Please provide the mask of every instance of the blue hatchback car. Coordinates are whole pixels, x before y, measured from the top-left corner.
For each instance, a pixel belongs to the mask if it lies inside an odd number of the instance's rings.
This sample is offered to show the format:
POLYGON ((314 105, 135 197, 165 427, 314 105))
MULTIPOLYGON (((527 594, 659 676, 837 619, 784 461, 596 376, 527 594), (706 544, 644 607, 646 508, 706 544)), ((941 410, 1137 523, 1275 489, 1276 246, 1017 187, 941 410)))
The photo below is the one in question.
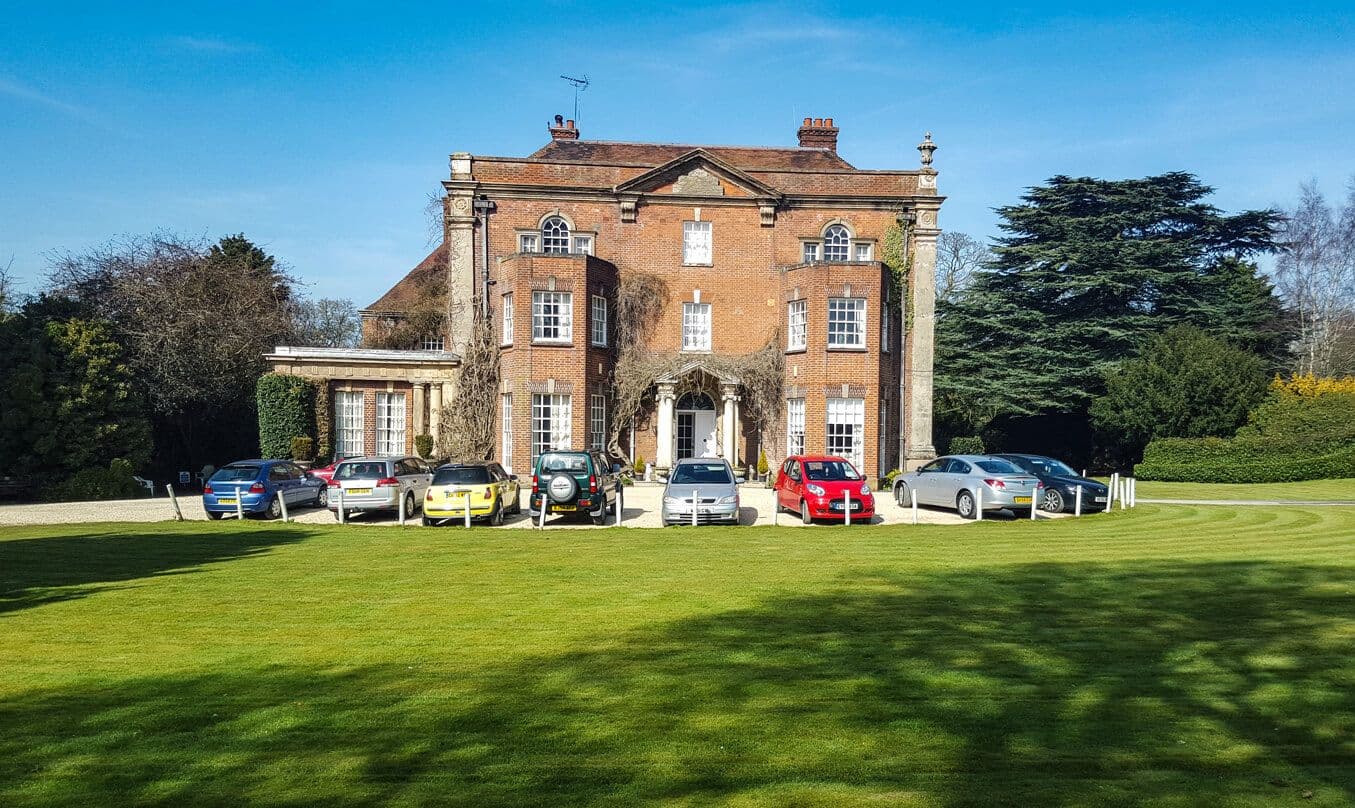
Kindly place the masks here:
POLYGON ((288 460, 244 460, 231 463, 217 470, 204 486, 203 505, 209 519, 215 520, 237 512, 237 504, 245 514, 264 514, 271 518, 281 517, 281 506, 277 497, 280 491, 289 508, 301 506, 327 507, 327 487, 325 481, 308 473, 288 460))

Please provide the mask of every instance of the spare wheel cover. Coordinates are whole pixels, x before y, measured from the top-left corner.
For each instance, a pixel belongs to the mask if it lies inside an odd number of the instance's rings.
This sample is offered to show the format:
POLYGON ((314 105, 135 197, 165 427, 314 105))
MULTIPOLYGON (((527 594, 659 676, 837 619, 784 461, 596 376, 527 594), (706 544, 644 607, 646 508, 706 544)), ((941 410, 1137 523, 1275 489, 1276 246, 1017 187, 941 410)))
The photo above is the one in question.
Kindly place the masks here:
POLYGON ((571 477, 564 474, 559 474, 551 479, 547 487, 548 492, 552 500, 559 502, 564 502, 573 499, 577 489, 577 482, 571 477))

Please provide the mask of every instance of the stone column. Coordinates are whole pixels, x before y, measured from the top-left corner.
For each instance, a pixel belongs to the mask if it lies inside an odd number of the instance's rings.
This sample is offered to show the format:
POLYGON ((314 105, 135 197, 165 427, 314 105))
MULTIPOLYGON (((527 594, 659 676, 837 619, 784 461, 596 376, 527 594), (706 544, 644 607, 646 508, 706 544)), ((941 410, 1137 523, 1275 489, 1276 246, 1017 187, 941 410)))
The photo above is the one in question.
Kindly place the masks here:
POLYGON ((416 436, 422 434, 429 434, 426 413, 425 384, 418 382, 412 382, 413 429, 416 436))
POLYGON ((738 396, 736 388, 731 385, 722 386, 723 408, 722 426, 723 430, 722 438, 723 456, 731 465, 737 463, 736 426, 738 396))
POLYGON ((464 355, 476 314, 476 293, 475 218, 473 210, 473 199, 478 187, 472 175, 472 159, 470 154, 460 152, 450 155, 451 180, 448 184, 445 223, 445 239, 448 251, 447 279, 448 295, 448 350, 464 355))
POLYGON ((430 428, 429 433, 433 438, 435 446, 440 447, 440 425, 442 405, 442 384, 433 382, 429 395, 429 408, 430 428))
POLYGON ((671 384, 659 384, 656 399, 658 409, 657 416, 657 439, 655 468, 671 468, 673 462, 675 386, 671 384))
POLYGON ((905 384, 907 409, 902 413, 904 427, 903 470, 912 470, 935 457, 932 432, 933 366, 935 311, 935 286, 936 240, 941 231, 937 227, 937 208, 939 202, 934 205, 919 205, 917 224, 913 232, 913 257, 909 295, 911 299, 911 324, 907 331, 906 346, 905 384))

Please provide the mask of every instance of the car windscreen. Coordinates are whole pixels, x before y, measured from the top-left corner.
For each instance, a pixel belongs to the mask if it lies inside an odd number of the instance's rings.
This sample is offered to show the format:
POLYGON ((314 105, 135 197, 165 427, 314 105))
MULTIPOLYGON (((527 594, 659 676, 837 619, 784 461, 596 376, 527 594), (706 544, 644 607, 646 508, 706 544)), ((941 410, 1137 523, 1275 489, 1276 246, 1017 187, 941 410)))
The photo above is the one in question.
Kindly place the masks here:
POLYGON ((212 475, 209 482, 239 482, 256 480, 260 472, 260 465, 229 465, 220 469, 212 475))
POLYGON ((335 480, 359 480, 383 478, 387 476, 387 468, 386 463, 378 461, 368 461, 366 462, 346 462, 339 465, 333 475, 335 480))
POLYGON ((487 467, 477 466, 468 466, 466 467, 442 468, 436 471, 432 481, 432 485, 470 485, 487 484, 492 481, 487 467))
POLYGON ((1079 476, 1073 469, 1060 461, 1052 459, 1040 458, 1029 458, 1027 461, 1036 473, 1049 476, 1058 476, 1075 477, 1079 476))
POLYGON ((805 461, 806 474, 809 480, 821 482, 850 481, 860 480, 861 476, 850 463, 840 460, 832 460, 828 461, 805 461))
POLYGON ((1010 462, 1003 460, 993 459, 995 460, 986 460, 976 461, 974 465, 987 472, 997 474, 1020 474, 1024 473, 1022 469, 1010 462))
POLYGON ((588 473, 588 462, 587 455, 581 454, 548 454, 542 456, 540 463, 541 473, 555 473, 559 472, 572 473, 588 473))
POLYGON ((722 463, 688 463, 680 464, 674 468, 670 482, 676 484, 733 484, 734 480, 727 466, 722 463))

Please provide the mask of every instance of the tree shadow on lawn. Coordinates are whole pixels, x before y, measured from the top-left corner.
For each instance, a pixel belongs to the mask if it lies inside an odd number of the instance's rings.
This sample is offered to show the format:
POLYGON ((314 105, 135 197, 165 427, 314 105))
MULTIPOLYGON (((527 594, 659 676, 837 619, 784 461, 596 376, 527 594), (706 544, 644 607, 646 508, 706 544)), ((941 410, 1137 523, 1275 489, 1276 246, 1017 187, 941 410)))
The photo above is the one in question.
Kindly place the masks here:
POLYGON ((1315 792, 1306 805, 1348 805, 1355 796, 1355 662, 1349 653, 1355 612, 1355 583, 1349 568, 1235 562, 1231 564, 1037 565, 917 574, 863 574, 830 593, 770 600, 752 608, 699 617, 599 641, 599 647, 466 672, 403 663, 347 670, 272 668, 141 679, 20 695, 0 706, 0 785, 0 803, 357 804, 391 801, 467 805, 673 804, 1136 805, 1269 804, 1315 792))
POLYGON ((192 532, 149 530, 143 532, 132 528, 124 532, 0 540, 0 614, 61 601, 78 599, 105 588, 109 584, 164 574, 182 574, 205 564, 227 561, 267 552, 272 546, 304 540, 308 533, 299 529, 267 528, 192 532))

